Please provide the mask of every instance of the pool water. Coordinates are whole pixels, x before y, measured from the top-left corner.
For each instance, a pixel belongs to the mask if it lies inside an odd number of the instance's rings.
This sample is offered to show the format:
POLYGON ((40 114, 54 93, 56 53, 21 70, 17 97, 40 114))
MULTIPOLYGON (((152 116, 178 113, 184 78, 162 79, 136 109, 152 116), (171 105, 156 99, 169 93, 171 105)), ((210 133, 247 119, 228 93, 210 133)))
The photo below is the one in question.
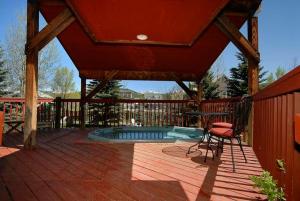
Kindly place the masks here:
POLYGON ((200 139, 203 135, 202 129, 195 128, 177 127, 119 127, 115 128, 108 128, 98 129, 88 134, 88 138, 94 140, 102 141, 117 142, 130 142, 134 141, 151 142, 158 142, 175 141, 179 140, 186 141, 194 141, 200 139))

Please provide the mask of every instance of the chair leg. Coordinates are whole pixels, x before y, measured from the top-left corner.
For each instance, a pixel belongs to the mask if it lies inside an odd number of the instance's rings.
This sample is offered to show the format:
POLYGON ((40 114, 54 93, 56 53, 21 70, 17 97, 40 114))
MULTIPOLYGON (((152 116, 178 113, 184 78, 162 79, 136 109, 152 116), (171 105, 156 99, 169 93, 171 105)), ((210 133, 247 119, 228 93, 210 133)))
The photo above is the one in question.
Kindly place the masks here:
POLYGON ((217 148, 216 153, 217 158, 218 156, 220 144, 220 138, 218 138, 217 148))
POLYGON ((210 146, 211 137, 212 136, 208 135, 207 148, 205 157, 204 161, 205 163, 207 159, 208 149, 211 149, 213 157, 214 160, 214 154, 212 148, 210 146))
POLYGON ((239 144, 241 150, 243 154, 245 161, 246 164, 247 162, 247 160, 243 149, 240 137, 238 137, 237 140, 239 144))
POLYGON ((233 168, 233 172, 235 172, 235 165, 233 151, 233 147, 232 138, 230 138, 231 151, 232 159, 233 168))
POLYGON ((224 138, 222 138, 222 148, 221 153, 223 153, 224 149, 224 138))

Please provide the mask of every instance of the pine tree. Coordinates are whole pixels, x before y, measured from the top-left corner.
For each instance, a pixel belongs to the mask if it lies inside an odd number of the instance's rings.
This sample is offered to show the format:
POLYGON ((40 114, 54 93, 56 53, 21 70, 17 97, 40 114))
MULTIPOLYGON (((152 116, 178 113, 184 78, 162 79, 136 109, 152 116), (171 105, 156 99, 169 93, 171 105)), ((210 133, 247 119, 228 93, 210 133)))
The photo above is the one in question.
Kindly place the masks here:
POLYGON ((5 68, 4 64, 5 62, 3 58, 4 54, 4 52, 1 46, 0 47, 0 97, 7 95, 8 95, 8 91, 7 93, 8 87, 7 89, 8 85, 7 80, 8 75, 8 71, 5 68))
POLYGON ((203 94, 205 99, 207 100, 219 98, 219 93, 218 88, 219 86, 217 82, 215 81, 214 80, 214 76, 213 72, 209 71, 207 73, 202 80, 203 90, 203 94))
MULTIPOLYGON (((247 59, 242 53, 238 53, 236 56, 237 58, 240 62, 237 67, 234 67, 230 69, 230 77, 228 80, 228 91, 229 95, 233 97, 242 96, 246 94, 248 94, 248 63, 247 59)), ((267 80, 264 78, 267 72, 263 72, 263 67, 259 66, 259 83, 261 84, 265 82, 267 80)))
MULTIPOLYGON (((97 103, 89 104, 89 108, 92 113, 93 113, 92 118, 92 123, 95 125, 99 125, 100 122, 104 127, 106 127, 111 123, 113 124, 120 120, 119 113, 120 109, 118 104, 111 102, 109 103, 97 103)), ((107 83, 105 87, 101 90, 94 96, 95 98, 106 99, 117 99, 119 94, 119 90, 121 87, 120 82, 121 81, 113 80, 107 83)), ((94 89, 94 88, 101 82, 97 80, 93 80, 88 84, 87 89, 88 93, 94 89)))

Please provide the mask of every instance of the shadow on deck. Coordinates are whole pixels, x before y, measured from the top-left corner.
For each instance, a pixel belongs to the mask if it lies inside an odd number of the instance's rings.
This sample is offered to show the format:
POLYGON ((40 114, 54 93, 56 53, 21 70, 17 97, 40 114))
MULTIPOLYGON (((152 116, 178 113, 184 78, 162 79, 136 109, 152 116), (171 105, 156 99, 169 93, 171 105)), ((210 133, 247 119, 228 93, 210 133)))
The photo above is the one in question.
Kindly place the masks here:
POLYGON ((213 161, 210 157, 206 163, 203 162, 205 149, 200 149, 186 157, 186 152, 190 143, 151 143, 117 144, 96 143, 86 140, 87 131, 66 129, 42 132, 38 135, 39 147, 33 151, 23 150, 21 144, 22 136, 18 134, 7 135, 5 139, 5 146, 0 148, 0 200, 86 200, 186 200, 256 200, 264 197, 252 188, 252 183, 249 179, 249 175, 257 175, 261 173, 261 168, 251 148, 245 147, 248 163, 245 163, 237 145, 234 149, 236 162, 236 172, 233 173, 229 146, 225 146, 221 159, 217 158, 213 161))

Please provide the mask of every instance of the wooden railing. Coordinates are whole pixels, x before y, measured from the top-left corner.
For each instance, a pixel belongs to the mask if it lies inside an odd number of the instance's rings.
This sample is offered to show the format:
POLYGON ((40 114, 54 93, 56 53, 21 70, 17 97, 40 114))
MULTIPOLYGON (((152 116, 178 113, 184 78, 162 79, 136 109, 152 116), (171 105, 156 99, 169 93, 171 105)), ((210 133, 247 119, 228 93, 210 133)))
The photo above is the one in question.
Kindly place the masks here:
MULTIPOLYGON (((85 105, 85 125, 88 127, 93 127, 110 126, 108 127, 133 125, 136 126, 182 126, 191 125, 191 121, 192 119, 184 115, 184 112, 195 108, 195 102, 190 100, 148 100, 108 99, 90 99, 85 105)), ((38 99, 38 122, 53 122, 53 127, 61 128, 70 127, 80 127, 80 99, 38 99)), ((0 98, 0 110, 5 111, 5 122, 16 121, 24 121, 25 115, 25 102, 23 98, 0 98)))
MULTIPOLYGON (((3 111, 5 115, 5 121, 24 121, 25 115, 25 102, 24 98, 12 98, 0 97, 0 111, 3 111)), ((37 113, 38 117, 38 121, 49 121, 53 120, 54 111, 53 108, 53 101, 54 99, 43 98, 39 98, 38 101, 38 108, 37 113)))
POLYGON ((211 118, 212 122, 216 122, 220 121, 225 122, 233 122, 234 117, 234 113, 232 112, 235 107, 235 105, 239 102, 241 98, 240 97, 237 97, 233 98, 229 98, 210 100, 206 100, 202 101, 200 106, 200 110, 204 112, 227 112, 230 114, 226 116, 217 116, 212 119, 211 118))
POLYGON ((283 187, 287 197, 287 200, 300 200, 300 146, 295 141, 295 134, 300 132, 299 130, 296 130, 294 118, 296 114, 300 114, 300 66, 295 69, 268 87, 258 93, 254 97, 254 117, 253 140, 253 148, 263 168, 267 169, 278 181, 279 185, 283 187), (278 159, 284 161, 285 167, 285 171, 281 171, 278 167, 277 162, 278 159))
MULTIPOLYGON (((138 99, 134 100, 122 99, 90 99, 85 105, 85 125, 88 126, 106 127, 123 126, 133 125, 138 126, 167 126, 171 125, 184 126, 191 120, 183 114, 188 108, 192 108, 196 105, 194 101, 186 100, 142 100, 138 99)), ((75 127, 80 125, 80 99, 61 99, 59 104, 57 101, 55 105, 59 105, 60 113, 58 116, 61 118, 60 127, 75 127)))
MULTIPOLYGON (((90 99, 85 105, 85 125, 89 127, 100 126, 108 126, 112 127, 117 126, 136 125, 145 126, 187 126, 196 125, 197 119, 194 117, 189 117, 184 115, 185 111, 198 110, 195 102, 191 100, 142 100, 138 99, 134 100, 126 99, 90 99)), ((39 99, 38 110, 38 122, 53 122, 53 126, 58 128, 73 127, 79 127, 80 123, 80 99, 39 99)), ((0 98, 0 110, 3 110, 5 114, 5 121, 24 121, 25 109, 24 99, 20 98, 0 98)), ((202 101, 200 109, 206 112, 227 112, 231 110, 240 99, 241 98, 227 98, 229 99, 210 100, 202 101)), ((224 116, 222 117, 217 117, 212 121, 222 121, 231 122, 233 117, 231 116, 224 116)))

